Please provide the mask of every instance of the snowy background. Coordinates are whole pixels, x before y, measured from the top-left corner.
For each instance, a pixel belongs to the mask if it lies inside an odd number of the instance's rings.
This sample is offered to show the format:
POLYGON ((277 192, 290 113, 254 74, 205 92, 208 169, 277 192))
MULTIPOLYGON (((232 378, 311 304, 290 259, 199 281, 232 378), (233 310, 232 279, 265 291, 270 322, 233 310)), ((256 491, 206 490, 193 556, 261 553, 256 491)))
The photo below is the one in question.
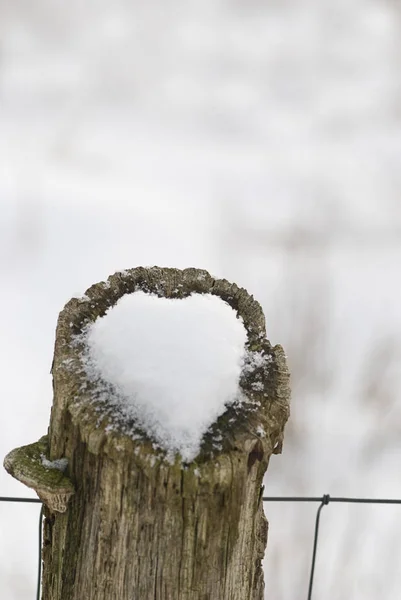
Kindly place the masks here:
MULTIPOLYGON (((362 0, 330 2, 326 0, 247 0, 106 1, 86 2, 0 0, 0 271, 1 457, 14 447, 33 442, 46 432, 52 398, 50 371, 57 314, 68 299, 117 270, 140 265, 197 266, 243 285, 263 303, 270 340, 286 347, 293 378, 292 418, 288 426, 283 455, 272 459, 266 480, 266 493, 401 497, 400 459, 401 455, 401 268, 401 8, 396 1, 362 0)), ((374 600, 399 596, 401 573, 399 567, 401 507, 331 505, 323 510, 314 596, 332 600, 374 600)), ((266 571, 267 598, 294 600, 306 598, 316 505, 265 505, 270 527, 266 571)), ((33 600, 35 592, 38 506, 0 504, 0 597, 9 600, 33 600)), ((0 495, 34 495, 0 469, 0 495)))

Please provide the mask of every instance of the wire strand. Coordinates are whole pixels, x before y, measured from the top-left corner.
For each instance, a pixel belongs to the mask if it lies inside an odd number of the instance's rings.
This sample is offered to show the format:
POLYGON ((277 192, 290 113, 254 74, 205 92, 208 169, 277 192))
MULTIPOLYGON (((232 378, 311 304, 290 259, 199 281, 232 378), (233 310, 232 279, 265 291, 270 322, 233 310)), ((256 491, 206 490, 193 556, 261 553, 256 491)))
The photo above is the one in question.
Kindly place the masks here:
POLYGON ((330 500, 330 495, 325 495, 322 499, 321 503, 317 511, 315 525, 314 539, 312 556, 312 560, 310 576, 308 592, 308 600, 311 600, 312 596, 314 575, 316 561, 317 547, 319 530, 320 516, 322 508, 328 504, 330 500))
MULTIPOLYGON (((313 548, 307 600, 311 600, 312 596, 318 544, 320 519, 322 508, 330 503, 353 503, 368 504, 401 505, 401 499, 393 498, 374 498, 332 497, 328 494, 321 496, 268 496, 262 497, 263 502, 292 502, 315 503, 320 503, 316 515, 313 548)), ((42 565, 42 541, 43 519, 43 504, 41 499, 17 497, 6 497, 0 496, 0 502, 33 503, 38 503, 42 504, 39 518, 39 529, 38 570, 36 600, 40 600, 42 565)))
MULTIPOLYGON (((380 504, 401 504, 401 499, 387 499, 365 498, 339 497, 330 497, 330 503, 357 503, 380 504)), ((280 496, 266 496, 261 499, 265 502, 317 502, 322 503, 325 496, 313 497, 280 496)))
POLYGON ((7 502, 11 502, 24 503, 22 502, 29 503, 41 503, 43 502, 39 499, 35 498, 31 498, 11 497, 0 497, 0 501, 7 502))
POLYGON ((36 600, 40 600, 41 582, 41 578, 42 556, 42 541, 43 519, 43 513, 44 507, 42 503, 39 518, 39 535, 38 558, 38 566, 37 587, 36 600))

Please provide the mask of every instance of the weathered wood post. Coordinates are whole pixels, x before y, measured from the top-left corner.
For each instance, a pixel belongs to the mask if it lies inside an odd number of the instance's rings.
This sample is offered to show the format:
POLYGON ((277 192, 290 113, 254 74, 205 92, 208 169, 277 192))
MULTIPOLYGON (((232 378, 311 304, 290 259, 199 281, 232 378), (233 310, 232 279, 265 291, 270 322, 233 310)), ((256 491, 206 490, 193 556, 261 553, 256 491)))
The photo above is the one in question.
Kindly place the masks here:
POLYGON ((107 282, 93 285, 82 299, 72 299, 60 314, 57 327, 53 367, 54 397, 48 434, 35 444, 14 450, 5 458, 5 469, 36 491, 45 504, 42 599, 50 600, 262 600, 264 584, 261 564, 267 540, 267 525, 262 506, 262 481, 271 454, 280 452, 284 426, 289 414, 289 379, 284 352, 280 346, 272 347, 266 338, 264 317, 260 305, 244 290, 224 280, 215 280, 206 271, 194 269, 163 269, 154 267, 133 269, 112 275, 107 282), (103 315, 123 296, 140 290, 163 297, 181 299, 193 294, 213 294, 227 302, 243 320, 247 333, 248 362, 241 373, 240 385, 248 401, 228 406, 204 436, 200 452, 194 461, 184 464, 178 455, 172 464, 135 423, 129 423, 131 435, 123 418, 108 410, 107 397, 98 394, 86 377, 82 362, 82 344, 79 335, 87 325, 103 315), (217 451, 216 440, 222 441, 217 451))

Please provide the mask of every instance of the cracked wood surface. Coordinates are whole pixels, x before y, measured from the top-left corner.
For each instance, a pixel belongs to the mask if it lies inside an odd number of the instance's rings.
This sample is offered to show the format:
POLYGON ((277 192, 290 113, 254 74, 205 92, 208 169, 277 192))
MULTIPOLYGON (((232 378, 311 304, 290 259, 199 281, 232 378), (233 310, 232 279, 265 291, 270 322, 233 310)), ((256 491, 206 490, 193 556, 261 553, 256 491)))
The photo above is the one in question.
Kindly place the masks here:
POLYGON ((264 317, 260 305, 244 290, 224 280, 216 280, 203 270, 189 269, 183 270, 154 268, 133 269, 115 274, 106 281, 92 286, 82 299, 72 299, 60 314, 57 329, 53 368, 54 396, 49 433, 50 461, 65 456, 68 460, 67 474, 76 488, 66 512, 61 514, 45 508, 43 560, 43 600, 262 600, 264 587, 261 563, 267 541, 267 526, 261 499, 261 486, 270 455, 281 450, 284 425, 288 417, 289 379, 284 352, 280 346, 272 347, 266 338, 264 317), (252 371, 244 370, 240 383, 250 402, 241 408, 229 407, 204 437, 200 454, 192 463, 182 465, 178 457, 174 464, 169 464, 144 435, 133 439, 122 426, 110 431, 111 416, 99 409, 91 394, 93 390, 83 379, 79 345, 71 343, 87 324, 102 315, 124 295, 138 290, 173 298, 183 298, 192 293, 213 293, 229 303, 243 319, 248 335, 247 350, 271 357, 264 366, 252 371), (222 434, 222 448, 217 452, 212 440, 222 434))

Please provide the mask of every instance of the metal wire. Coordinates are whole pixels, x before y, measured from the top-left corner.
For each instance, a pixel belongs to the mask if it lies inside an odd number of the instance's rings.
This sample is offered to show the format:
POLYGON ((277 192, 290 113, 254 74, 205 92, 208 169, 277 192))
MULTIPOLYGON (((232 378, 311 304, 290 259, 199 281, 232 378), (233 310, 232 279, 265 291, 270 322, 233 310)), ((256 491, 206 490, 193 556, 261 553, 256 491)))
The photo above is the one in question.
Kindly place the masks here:
POLYGON ((39 518, 39 531, 38 562, 38 566, 37 585, 36 600, 40 600, 41 582, 42 555, 42 542, 43 520, 43 510, 44 508, 42 503, 39 518))
POLYGON ((312 596, 314 574, 316 561, 317 547, 319 528, 320 516, 322 508, 329 503, 330 498, 329 495, 324 496, 320 505, 317 512, 315 525, 314 540, 312 557, 312 561, 310 575, 308 593, 308 600, 311 600, 312 596))
POLYGON ((311 600, 312 598, 313 586, 317 552, 317 548, 319 532, 320 517, 322 508, 330 503, 352 503, 375 504, 381 504, 394 505, 401 504, 401 499, 386 499, 364 498, 340 497, 332 497, 327 494, 320 497, 288 497, 276 496, 264 497, 261 499, 265 502, 319 502, 320 505, 317 511, 315 525, 312 558, 309 582, 307 600, 311 600))
MULTIPOLYGON (((335 497, 329 496, 329 503, 357 503, 380 504, 401 504, 401 499, 382 499, 364 498, 342 497, 335 497)), ((303 497, 281 496, 272 496, 264 497, 261 499, 265 502, 317 502, 321 503, 326 496, 312 497, 303 497)))
MULTIPOLYGON (((320 504, 317 510, 316 516, 312 557, 307 600, 311 600, 312 596, 316 561, 320 519, 322 508, 330 503, 351 503, 374 504, 401 505, 401 499, 388 499, 341 497, 333 497, 326 494, 322 496, 301 497, 293 496, 268 496, 261 498, 265 502, 315 502, 320 504)), ((43 504, 40 499, 15 497, 0 497, 0 501, 5 502, 32 503, 42 503, 39 519, 39 546, 38 569, 37 585, 36 600, 40 600, 41 581, 42 559, 41 555, 42 549, 43 504)))
POLYGON ((0 501, 7 502, 17 502, 22 503, 20 502, 29 503, 42 503, 40 499, 35 498, 31 498, 11 497, 0 497, 0 501))

